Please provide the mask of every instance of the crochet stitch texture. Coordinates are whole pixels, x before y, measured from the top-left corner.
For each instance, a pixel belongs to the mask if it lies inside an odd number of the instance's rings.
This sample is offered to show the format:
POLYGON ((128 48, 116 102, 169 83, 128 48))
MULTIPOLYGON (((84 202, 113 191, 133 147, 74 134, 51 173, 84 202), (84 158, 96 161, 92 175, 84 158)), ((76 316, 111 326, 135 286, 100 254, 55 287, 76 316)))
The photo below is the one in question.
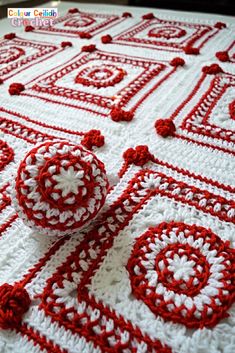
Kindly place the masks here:
POLYGON ((235 165, 235 57, 234 20, 228 16, 191 14, 155 9, 82 4, 64 2, 58 5, 60 17, 56 18, 53 26, 1 32, 0 47, 0 336, 0 353, 234 353, 235 291, 235 205, 234 201, 235 189, 234 175, 235 165))

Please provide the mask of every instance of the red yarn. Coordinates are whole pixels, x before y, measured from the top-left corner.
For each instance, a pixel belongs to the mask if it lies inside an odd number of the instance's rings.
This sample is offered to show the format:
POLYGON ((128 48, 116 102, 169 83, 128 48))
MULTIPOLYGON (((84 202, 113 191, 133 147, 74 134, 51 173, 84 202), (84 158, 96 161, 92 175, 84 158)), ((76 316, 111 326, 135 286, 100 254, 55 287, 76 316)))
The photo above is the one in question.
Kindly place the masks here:
POLYGON ((199 49, 198 48, 194 48, 189 45, 185 47, 184 50, 185 54, 192 55, 199 55, 200 53, 199 49))
POLYGON ((225 23, 221 22, 217 22, 214 26, 215 28, 222 29, 227 27, 225 23))
POLYGON ((132 14, 129 12, 123 12, 122 17, 126 18, 131 17, 132 17, 132 14))
POLYGON ((8 33, 10 34, 5 34, 4 37, 4 39, 9 39, 10 40, 15 38, 16 36, 16 34, 14 33, 8 33))
POLYGON ((232 119, 235 120, 235 100, 233 101, 229 104, 229 112, 232 119))
POLYGON ((170 63, 171 66, 175 66, 175 67, 179 66, 183 66, 185 64, 185 60, 179 57, 175 57, 177 58, 172 59, 170 63))
POLYGON ((143 165, 151 160, 152 160, 152 156, 149 151, 148 148, 148 146, 144 145, 139 145, 141 146, 137 146, 135 149, 131 148, 127 149, 123 154, 123 157, 125 161, 129 164, 133 163, 134 164, 138 166, 143 166, 143 165))
POLYGON ((92 37, 92 35, 90 33, 86 32, 80 32, 79 35, 80 38, 83 39, 91 39, 92 37))
POLYGON ((70 8, 68 11, 68 13, 72 14, 79 13, 79 12, 78 8, 70 8))
POLYGON ((134 116, 133 112, 129 111, 124 111, 123 109, 116 107, 114 107, 111 111, 111 116, 112 120, 116 122, 123 121, 130 121, 132 120, 134 116))
POLYGON ((81 144, 86 148, 90 150, 92 150, 92 148, 93 146, 100 147, 104 145, 105 141, 104 142, 104 137, 101 133, 100 130, 91 130, 84 134, 84 138, 81 140, 81 144))
POLYGON ((23 314, 26 313, 29 308, 30 304, 30 298, 27 292, 24 288, 17 284, 13 286, 6 283, 0 286, 0 329, 13 329, 19 327, 22 319, 23 314))
POLYGON ((220 73, 224 72, 223 71, 221 67, 217 64, 212 64, 209 66, 205 66, 202 68, 202 72, 206 73, 204 74, 214 75, 220 73))
POLYGON ((61 42, 61 47, 64 48, 68 47, 72 47, 72 43, 68 41, 67 42, 65 41, 63 42, 61 42))
POLYGON ((0 85, 3 84, 4 81, 0 78, 0 85))
POLYGON ((176 129, 175 125, 171 119, 160 119, 155 122, 155 127, 158 135, 159 135, 163 137, 173 136, 176 130, 176 129))
POLYGON ((216 54, 217 60, 218 58, 221 62, 225 62, 230 61, 229 55, 227 51, 220 51, 222 52, 217 52, 216 54))
POLYGON ((154 19, 155 17, 153 13, 148 13, 144 15, 143 14, 142 19, 154 19))
POLYGON ((108 34, 101 37, 101 39, 102 43, 105 44, 110 43, 112 40, 112 36, 111 36, 108 34))
POLYGON ((30 25, 25 27, 25 32, 29 32, 34 30, 35 28, 32 26, 30 25))
POLYGON ((14 83, 10 84, 10 85, 8 90, 10 95, 18 95, 23 91, 24 91, 25 88, 23 84, 19 83, 14 83))
POLYGON ((97 45, 92 44, 91 45, 83 46, 82 49, 83 52, 93 52, 97 49, 96 46, 97 45))

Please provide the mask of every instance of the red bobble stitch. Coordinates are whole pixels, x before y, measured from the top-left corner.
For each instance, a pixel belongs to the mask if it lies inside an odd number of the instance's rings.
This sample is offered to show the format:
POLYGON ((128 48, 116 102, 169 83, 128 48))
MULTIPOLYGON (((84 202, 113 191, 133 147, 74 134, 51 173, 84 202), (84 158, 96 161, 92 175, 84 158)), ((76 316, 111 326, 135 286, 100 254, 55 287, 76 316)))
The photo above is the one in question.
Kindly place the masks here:
POLYGON ((221 62, 225 62, 230 61, 230 59, 227 51, 220 51, 222 52, 217 52, 216 55, 217 59, 221 61, 221 62))
POLYGON ((93 146, 100 147, 104 145, 105 141, 104 142, 104 137, 101 133, 100 130, 91 130, 84 134, 84 138, 81 140, 81 144, 86 148, 90 150, 92 150, 92 148, 93 146))
POLYGON ((153 13, 148 13, 144 15, 143 14, 142 19, 154 19, 155 17, 153 13))
POLYGON ((92 44, 91 45, 83 46, 82 49, 83 52, 93 52, 97 49, 96 46, 97 45, 92 44))
POLYGON ((209 66, 205 66, 202 68, 202 72, 206 73, 204 74, 214 75, 220 73, 224 72, 223 71, 221 67, 217 64, 213 64, 209 66))
POLYGON ((124 111, 123 109, 116 107, 114 107, 111 111, 111 116, 112 120, 116 122, 123 121, 130 121, 132 120, 134 116, 133 112, 129 111, 124 111))
POLYGON ((29 32, 34 30, 35 28, 34 27, 29 25, 30 26, 26 26, 25 28, 25 32, 29 32))
POLYGON ((180 66, 184 66, 185 62, 184 59, 180 58, 181 57, 177 57, 173 59, 172 59, 170 63, 171 66, 175 66, 176 67, 180 66))
POLYGON ((155 126, 157 134, 163 137, 173 136, 176 130, 176 129, 175 125, 171 119, 160 119, 155 122, 155 126))
POLYGON ((79 9, 77 8, 70 8, 68 11, 68 13, 72 14, 79 13, 79 9))
POLYGON ((64 48, 68 47, 72 47, 72 43, 68 41, 69 42, 63 41, 65 42, 61 42, 61 47, 64 48))
POLYGON ((127 149, 123 154, 123 157, 125 161, 129 164, 133 163, 134 164, 138 166, 142 166, 151 160, 152 160, 152 156, 149 151, 148 148, 148 146, 142 145, 138 146, 135 149, 131 148, 127 149))
POLYGON ((222 29, 227 27, 225 23, 221 22, 217 22, 214 26, 215 28, 222 29))
POLYGON ((24 91, 25 88, 23 84, 19 83, 14 83, 10 84, 10 85, 8 90, 10 95, 18 95, 23 91, 24 91))
POLYGON ((19 327, 23 316, 28 310, 30 305, 30 298, 27 292, 24 288, 17 284, 13 286, 5 283, 0 288, 0 329, 13 329, 19 327))
POLYGON ((129 12, 123 12, 122 17, 126 18, 131 17, 132 17, 132 14, 129 12))
POLYGON ((188 47, 187 45, 184 49, 185 54, 192 55, 199 55, 200 53, 199 49, 198 48, 194 48, 188 45, 188 47))
POLYGON ((4 81, 0 78, 0 85, 2 85, 4 81))
POLYGON ((9 39, 10 40, 15 38, 16 36, 16 34, 14 33, 8 33, 10 34, 5 34, 4 37, 4 39, 9 39))
POLYGON ((235 120, 235 100, 229 104, 229 111, 231 118, 235 120))
POLYGON ((80 38, 83 39, 91 39, 92 37, 92 35, 90 33, 86 32, 80 32, 79 35, 80 38))
POLYGON ((101 39, 102 43, 105 44, 110 43, 112 41, 112 37, 108 34, 101 37, 101 39))

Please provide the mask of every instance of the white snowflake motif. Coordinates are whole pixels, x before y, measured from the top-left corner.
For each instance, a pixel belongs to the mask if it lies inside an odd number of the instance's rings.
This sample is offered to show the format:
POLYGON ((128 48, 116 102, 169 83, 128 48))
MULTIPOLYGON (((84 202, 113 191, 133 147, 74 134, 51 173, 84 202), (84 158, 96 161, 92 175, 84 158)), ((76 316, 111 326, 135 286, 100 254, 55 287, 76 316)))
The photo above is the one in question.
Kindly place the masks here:
POLYGON ((76 196, 78 193, 78 188, 84 186, 84 182, 81 180, 84 176, 84 171, 75 171, 73 167, 71 165, 68 169, 60 168, 60 174, 56 175, 53 176, 53 178, 57 183, 56 188, 60 189, 62 192, 62 197, 66 197, 69 193, 74 193, 76 196))
POLYGON ((174 273, 173 278, 178 281, 181 280, 188 281, 192 275, 193 276, 195 272, 193 268, 195 266, 195 262, 192 260, 188 260, 187 256, 185 255, 184 254, 181 258, 178 254, 174 254, 174 255, 173 259, 169 258, 168 259, 168 270, 174 273))

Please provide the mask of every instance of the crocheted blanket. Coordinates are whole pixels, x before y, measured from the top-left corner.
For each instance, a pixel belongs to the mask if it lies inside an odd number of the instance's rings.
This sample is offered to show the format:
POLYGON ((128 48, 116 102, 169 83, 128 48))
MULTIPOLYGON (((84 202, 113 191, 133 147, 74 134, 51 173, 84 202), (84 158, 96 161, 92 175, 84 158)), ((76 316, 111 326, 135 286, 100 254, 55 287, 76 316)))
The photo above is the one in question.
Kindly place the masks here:
POLYGON ((0 353, 235 353, 235 314, 235 250, 235 182, 234 178, 235 162, 235 26, 232 18, 213 15, 190 14, 153 9, 118 7, 65 3, 59 8, 60 16, 51 27, 34 27, 30 25, 3 33, 0 43, 0 247, 0 353), (18 165, 35 145, 47 141, 66 141, 89 149, 104 163, 110 186, 104 206, 95 219, 78 233, 59 237, 54 231, 51 237, 29 229, 12 204, 11 185, 18 165))

